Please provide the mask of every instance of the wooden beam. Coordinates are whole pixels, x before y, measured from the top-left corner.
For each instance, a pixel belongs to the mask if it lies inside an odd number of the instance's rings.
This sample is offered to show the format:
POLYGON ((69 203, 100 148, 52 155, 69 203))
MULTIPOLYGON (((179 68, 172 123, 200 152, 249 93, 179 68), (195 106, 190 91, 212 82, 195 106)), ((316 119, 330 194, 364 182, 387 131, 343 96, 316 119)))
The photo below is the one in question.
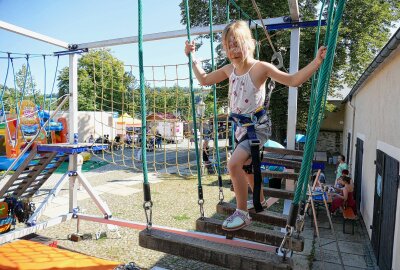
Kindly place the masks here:
POLYGON ((273 171, 267 170, 262 170, 261 173, 263 177, 281 178, 282 180, 283 178, 288 179, 297 180, 299 176, 299 174, 298 173, 288 172, 273 171))
POLYGON ((288 168, 297 169, 301 168, 301 162, 297 161, 290 160, 286 159, 273 158, 269 157, 264 157, 262 161, 263 162, 271 164, 278 166, 283 166, 288 168))
POLYGON ((264 195, 267 196, 275 198, 289 199, 293 199, 294 197, 294 192, 292 191, 287 190, 265 187, 263 188, 264 192, 264 195))
POLYGON ((293 269, 293 262, 289 258, 286 262, 282 262, 282 258, 273 253, 256 250, 219 243, 192 237, 154 229, 150 230, 144 230, 139 233, 139 245, 142 247, 182 257, 216 265, 230 269, 269 269, 273 270, 284 269, 293 269))
MULTIPOLYGON (((252 226, 248 226, 237 231, 228 232, 222 229, 222 225, 223 221, 211 218, 199 218, 196 222, 196 230, 202 232, 214 234, 221 235, 231 238, 233 237, 261 243, 278 247, 281 244, 284 237, 284 233, 276 230, 272 230, 260 227, 252 226)), ((295 251, 303 251, 304 247, 304 242, 303 238, 296 239, 292 237, 292 249, 295 251)), ((289 242, 286 242, 285 248, 289 248, 289 242)))
MULTIPOLYGON (((263 212, 256 213, 254 209, 253 209, 249 211, 249 213, 253 221, 256 221, 275 226, 281 227, 285 227, 287 222, 287 216, 282 214, 266 210, 262 211, 263 212)), ((236 205, 235 204, 223 202, 223 203, 217 205, 216 209, 217 213, 225 215, 230 215, 234 213, 236 209, 236 205)))
POLYGON ((275 153, 287 155, 299 156, 303 156, 303 151, 297 150, 286 149, 282 148, 268 147, 264 147, 264 151, 268 153, 275 153))

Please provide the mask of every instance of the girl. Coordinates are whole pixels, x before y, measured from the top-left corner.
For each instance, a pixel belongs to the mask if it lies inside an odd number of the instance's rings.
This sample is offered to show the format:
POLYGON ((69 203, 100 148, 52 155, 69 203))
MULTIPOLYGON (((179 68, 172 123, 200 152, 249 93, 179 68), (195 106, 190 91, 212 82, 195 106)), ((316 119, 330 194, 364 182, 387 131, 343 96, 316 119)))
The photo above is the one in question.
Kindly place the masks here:
MULTIPOLYGON (((267 110, 269 105, 269 93, 266 101, 265 85, 268 77, 282 84, 290 86, 299 86, 311 77, 314 72, 318 69, 325 57, 326 51, 325 47, 320 48, 315 59, 305 67, 296 73, 292 74, 288 74, 279 70, 271 64, 266 62, 260 61, 254 59, 255 42, 247 23, 243 21, 237 21, 228 25, 224 30, 222 34, 222 41, 223 47, 231 64, 226 65, 219 69, 208 74, 203 70, 200 63, 194 58, 195 46, 195 42, 186 42, 185 50, 186 56, 191 52, 193 59, 193 70, 196 77, 201 85, 212 85, 229 78, 229 95, 230 111, 237 114, 247 114, 254 113, 258 108, 263 107, 267 110)), ((243 165, 250 163, 251 152, 250 142, 246 137, 246 128, 242 127, 238 127, 235 133, 235 137, 239 142, 230 159, 228 165, 228 169, 233 183, 237 204, 237 208, 234 214, 225 220, 223 224, 223 229, 231 231, 243 228, 251 223, 251 219, 248 214, 247 197, 248 183, 253 191, 254 185, 254 180, 252 176, 246 175, 243 169, 243 165)), ((271 130, 269 117, 265 114, 258 122, 255 127, 257 137, 260 141, 261 148, 270 136, 271 130)), ((261 191, 260 201, 265 207, 265 199, 261 191)), ((250 203, 248 208, 252 207, 252 203, 250 203)))
POLYGON ((347 176, 341 176, 338 180, 339 183, 343 186, 344 186, 341 190, 341 194, 336 194, 332 202, 331 209, 330 208, 331 213, 335 213, 337 209, 341 208, 343 206, 347 207, 351 207, 353 209, 354 213, 357 213, 356 204, 354 197, 354 187, 351 183, 351 178, 347 176))

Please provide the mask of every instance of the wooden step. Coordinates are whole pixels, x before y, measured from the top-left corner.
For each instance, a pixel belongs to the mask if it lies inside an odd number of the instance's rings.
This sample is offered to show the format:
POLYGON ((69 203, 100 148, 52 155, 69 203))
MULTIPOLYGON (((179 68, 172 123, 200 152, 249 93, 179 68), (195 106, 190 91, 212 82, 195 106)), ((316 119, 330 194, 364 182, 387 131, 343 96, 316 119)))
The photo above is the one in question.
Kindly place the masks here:
MULTIPOLYGON (((275 226, 281 227, 285 227, 287 222, 287 216, 280 213, 278 213, 266 210, 262 211, 263 212, 256 213, 254 209, 253 209, 249 211, 249 213, 253 221, 256 221, 275 226)), ((224 202, 222 203, 217 205, 216 209, 217 213, 225 215, 230 215, 234 213, 236 209, 236 205, 231 203, 224 202)))
POLYGON ((284 179, 282 178, 288 179, 297 180, 299 176, 299 174, 298 173, 286 172, 274 171, 266 170, 262 170, 261 173, 263 177, 277 178, 284 179))
POLYGON ((264 151, 272 153, 275 153, 287 155, 299 156, 303 156, 303 151, 297 150, 286 149, 280 148, 268 147, 264 147, 264 151))
MULTIPOLYGON (((284 235, 282 232, 254 226, 250 225, 237 231, 229 232, 222 229, 222 225, 223 221, 211 218, 199 218, 196 222, 196 230, 198 231, 220 235, 224 235, 228 238, 233 238, 233 237, 247 240, 274 246, 279 247, 283 239, 284 235)), ((297 238, 292 238, 292 250, 297 251, 303 251, 304 247, 304 242, 303 238, 295 239, 297 238)), ((284 248, 289 248, 289 243, 287 242, 284 248)))
POLYGON ((294 197, 294 191, 291 191, 282 189, 278 189, 266 187, 263 188, 264 192, 264 195, 269 197, 287 199, 292 200, 294 197))
MULTIPOLYGON (((154 228, 149 231, 144 230, 139 233, 139 245, 142 247, 182 257, 216 265, 230 269, 280 269, 293 269, 293 263, 291 258, 282 263, 282 258, 271 252, 267 252, 229 244, 202 239, 192 236, 188 236, 177 233, 162 231, 154 228)), ((226 241, 233 242, 232 240, 224 240, 226 241)))
POLYGON ((266 163, 278 166, 283 166, 287 168, 297 169, 301 168, 301 162, 297 161, 290 160, 286 159, 280 159, 276 158, 264 157, 262 161, 264 163, 266 163))

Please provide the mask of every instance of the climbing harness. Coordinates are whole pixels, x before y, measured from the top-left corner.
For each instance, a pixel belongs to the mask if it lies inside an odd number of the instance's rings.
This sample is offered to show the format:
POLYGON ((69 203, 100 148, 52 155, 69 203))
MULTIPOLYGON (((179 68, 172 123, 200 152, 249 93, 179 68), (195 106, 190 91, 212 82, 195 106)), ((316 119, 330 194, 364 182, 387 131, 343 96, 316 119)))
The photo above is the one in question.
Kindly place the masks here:
MULTIPOLYGON (((240 141, 249 140, 251 153, 252 162, 251 167, 254 174, 254 180, 253 201, 254 207, 256 212, 264 211, 260 201, 261 187, 262 182, 261 169, 260 146, 261 141, 257 138, 256 129, 256 125, 264 124, 266 122, 261 122, 263 117, 263 116, 267 114, 267 110, 263 107, 259 107, 254 113, 242 114, 230 113, 229 120, 234 121, 237 126, 246 128, 247 132, 245 136, 240 141)), ((249 173, 248 167, 246 167, 245 171, 249 173)))

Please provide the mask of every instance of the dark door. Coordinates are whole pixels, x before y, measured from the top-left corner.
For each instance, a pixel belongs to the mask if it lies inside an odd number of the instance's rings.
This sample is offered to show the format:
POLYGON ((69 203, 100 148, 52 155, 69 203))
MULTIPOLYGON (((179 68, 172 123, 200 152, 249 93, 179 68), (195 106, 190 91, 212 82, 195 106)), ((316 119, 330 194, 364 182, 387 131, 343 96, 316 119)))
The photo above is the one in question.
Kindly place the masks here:
POLYGON ((374 203, 373 220, 372 229, 371 242, 377 261, 379 258, 379 246, 381 221, 381 217, 382 195, 382 188, 384 160, 384 153, 377 149, 376 168, 375 188, 374 197, 374 203))
POLYGON ((378 264, 381 270, 392 270, 393 249, 396 215, 396 211, 398 190, 399 168, 399 162, 393 158, 385 154, 384 170, 383 177, 383 199, 381 215, 382 219, 381 226, 380 247, 378 264))
POLYGON ((363 163, 363 142, 361 139, 357 138, 356 149, 355 169, 354 182, 354 188, 356 201, 357 209, 360 210, 361 194, 362 169, 363 163))
POLYGON ((399 181, 399 162, 395 159, 378 150, 377 153, 375 197, 374 204, 374 215, 371 241, 379 266, 381 270, 392 270, 393 250, 397 200, 399 181))

